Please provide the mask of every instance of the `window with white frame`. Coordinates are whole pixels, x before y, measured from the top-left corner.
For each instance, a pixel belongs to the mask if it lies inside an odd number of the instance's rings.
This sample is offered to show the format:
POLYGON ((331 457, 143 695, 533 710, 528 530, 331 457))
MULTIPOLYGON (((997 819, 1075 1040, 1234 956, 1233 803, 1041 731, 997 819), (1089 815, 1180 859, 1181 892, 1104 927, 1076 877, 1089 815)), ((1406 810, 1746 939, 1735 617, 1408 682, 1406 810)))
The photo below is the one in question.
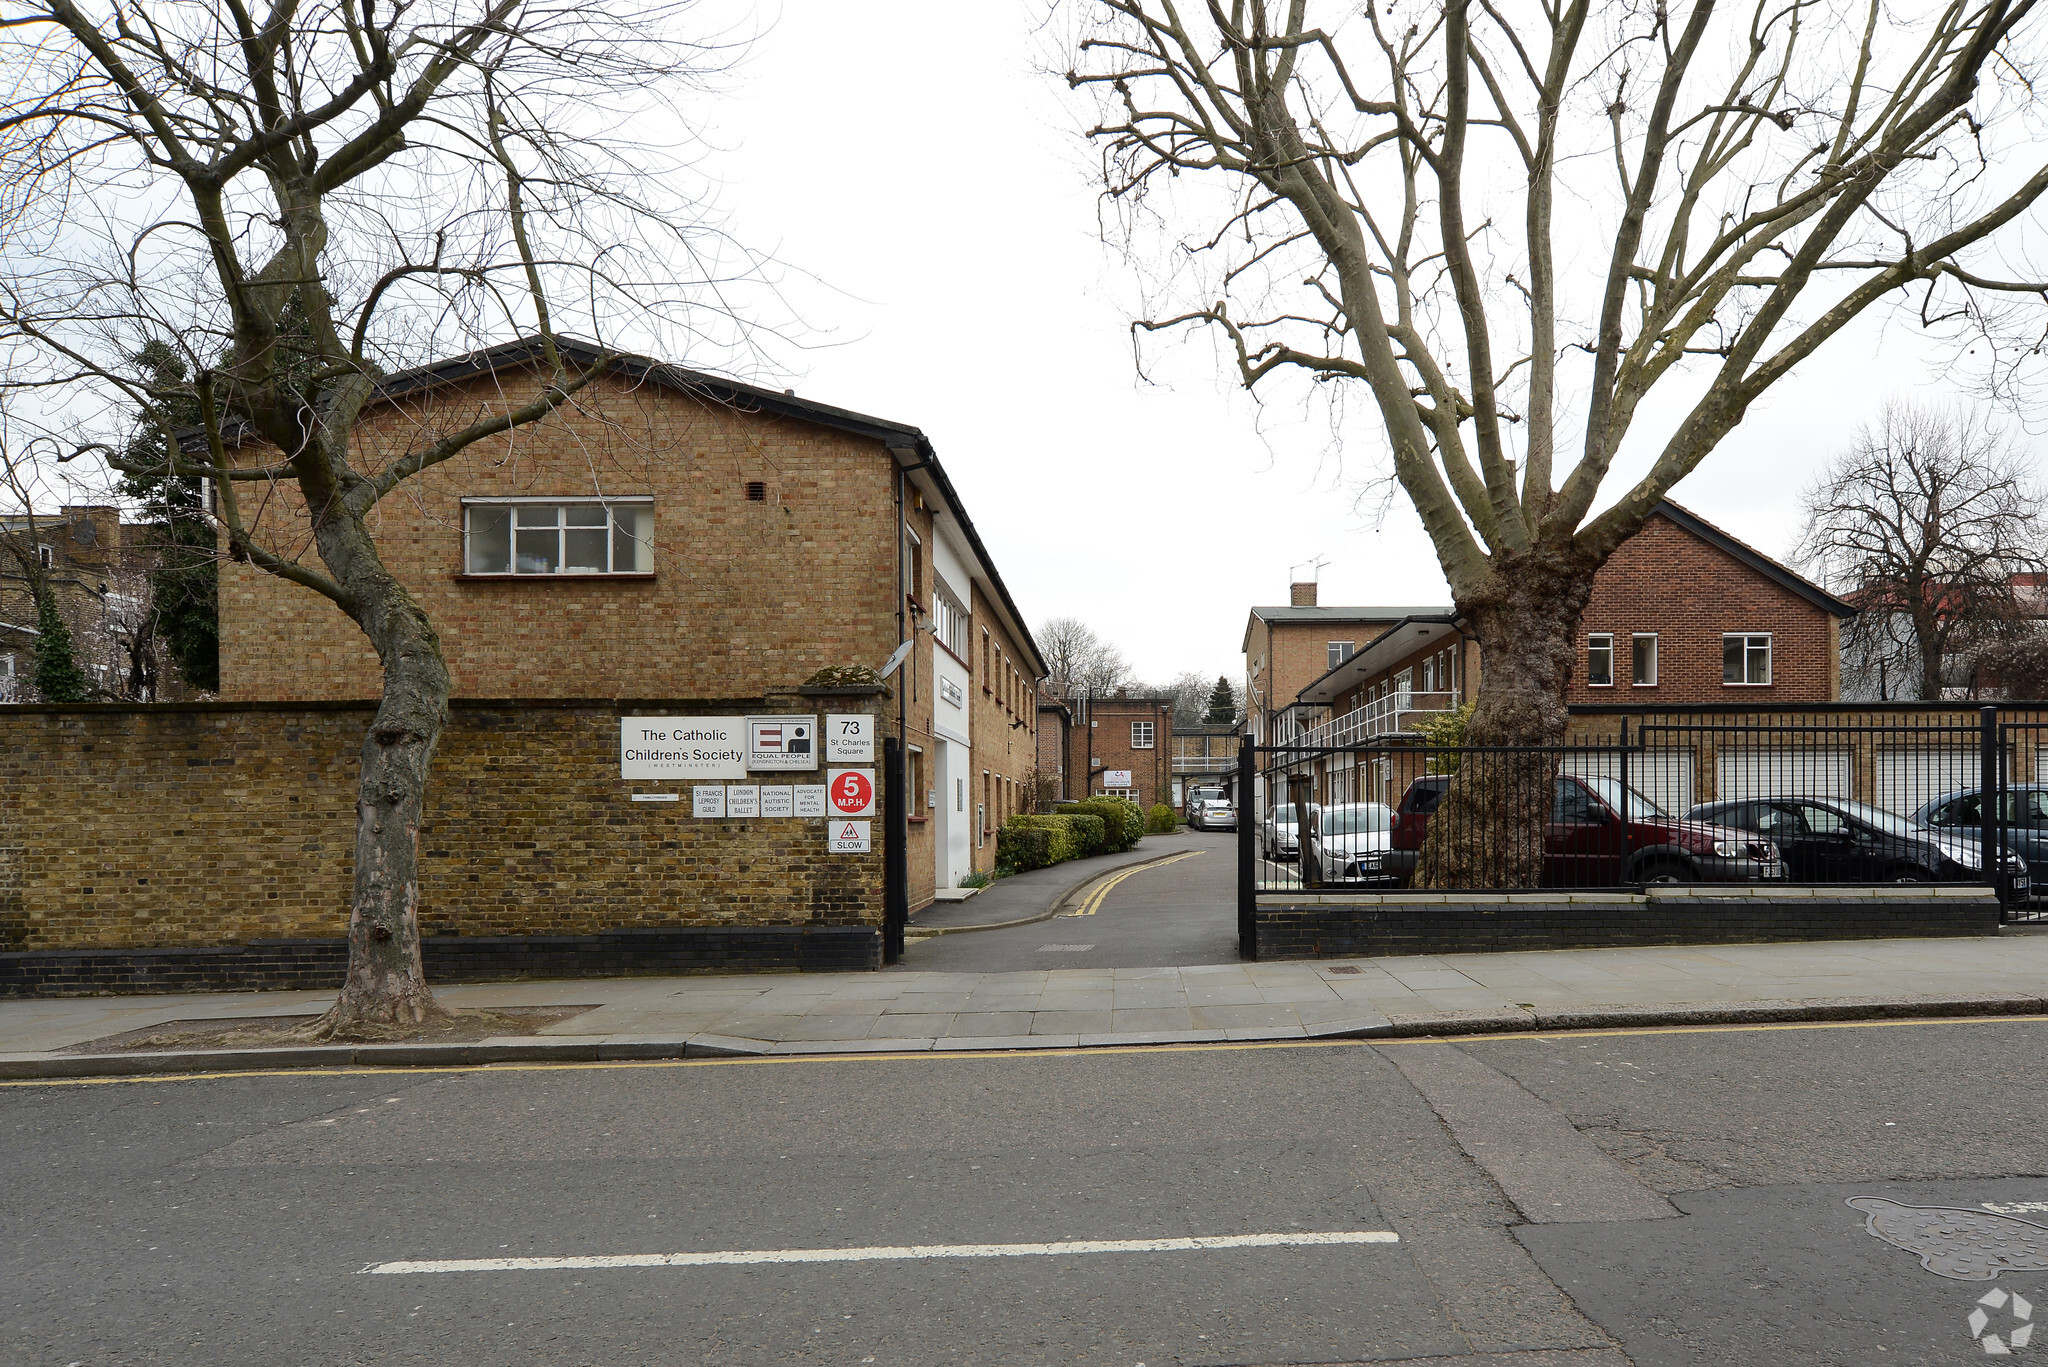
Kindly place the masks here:
POLYGON ((17 683, 16 670, 16 657, 12 654, 0 654, 0 702, 10 702, 14 700, 17 683))
POLYGON ((1121 787, 1105 786, 1103 791, 1106 796, 1126 798, 1135 801, 1137 797, 1137 789, 1132 787, 1121 787))
POLYGON ((1151 721, 1132 721, 1131 726, 1131 745, 1133 749, 1152 749, 1155 744, 1155 723, 1151 721))
POLYGON ((41 568, 46 570, 54 568, 55 553, 53 547, 48 545, 38 545, 37 550, 38 561, 41 568))
POLYGON ((1655 686, 1658 681, 1658 637, 1656 633, 1637 633, 1632 636, 1632 685, 1639 687, 1655 686))
POLYGON ((652 573, 652 499, 604 500, 465 499, 465 572, 472 575, 576 575, 652 573))
POLYGON ((1588 635, 1586 680, 1589 686, 1600 687, 1612 686, 1614 682, 1614 636, 1608 632, 1588 635))
POLYGON ((1326 644, 1328 669, 1334 669, 1353 656, 1355 645, 1353 641, 1331 641, 1326 644))
POLYGON ((1772 680, 1772 636, 1768 633, 1723 633, 1723 685, 1769 685, 1772 680))
POLYGON ((963 661, 967 661, 971 647, 969 613, 936 575, 933 580, 931 613, 934 633, 938 640, 963 661))

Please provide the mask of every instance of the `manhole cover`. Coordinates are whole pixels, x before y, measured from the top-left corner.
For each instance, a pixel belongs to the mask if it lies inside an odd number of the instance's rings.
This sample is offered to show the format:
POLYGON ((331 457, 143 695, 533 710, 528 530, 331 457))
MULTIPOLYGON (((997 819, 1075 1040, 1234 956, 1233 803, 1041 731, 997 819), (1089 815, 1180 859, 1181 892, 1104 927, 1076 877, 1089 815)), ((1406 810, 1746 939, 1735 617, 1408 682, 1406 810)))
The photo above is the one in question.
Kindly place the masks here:
POLYGON ((1092 944, 1047 944, 1039 946, 1039 952, 1083 952, 1091 950, 1096 947, 1092 944))
POLYGON ((2005 1270, 2048 1270, 2048 1227, 2001 1214, 1959 1208, 1910 1206, 1875 1197, 1853 1197, 1846 1204, 1866 1213, 1866 1230, 1874 1236, 1918 1256, 1925 1270, 1954 1280, 1989 1281, 2005 1270))
POLYGON ((1345 975, 1359 975, 1363 971, 1357 966, 1335 966, 1325 970, 1328 974, 1345 975))

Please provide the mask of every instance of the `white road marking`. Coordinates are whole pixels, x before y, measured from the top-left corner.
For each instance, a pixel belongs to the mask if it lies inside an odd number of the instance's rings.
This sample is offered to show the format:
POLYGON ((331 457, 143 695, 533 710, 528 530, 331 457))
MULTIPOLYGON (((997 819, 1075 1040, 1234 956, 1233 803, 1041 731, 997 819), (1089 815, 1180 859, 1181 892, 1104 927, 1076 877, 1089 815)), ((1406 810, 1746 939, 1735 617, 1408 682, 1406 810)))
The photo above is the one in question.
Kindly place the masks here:
POLYGON ((1227 1249, 1399 1243, 1399 1236, 1391 1231, 1359 1230, 1061 1242, 724 1251, 707 1252, 393 1261, 363 1267, 362 1273, 385 1275, 424 1273, 571 1270, 652 1267, 686 1267, 1077 1255, 1081 1254, 1179 1252, 1227 1249))

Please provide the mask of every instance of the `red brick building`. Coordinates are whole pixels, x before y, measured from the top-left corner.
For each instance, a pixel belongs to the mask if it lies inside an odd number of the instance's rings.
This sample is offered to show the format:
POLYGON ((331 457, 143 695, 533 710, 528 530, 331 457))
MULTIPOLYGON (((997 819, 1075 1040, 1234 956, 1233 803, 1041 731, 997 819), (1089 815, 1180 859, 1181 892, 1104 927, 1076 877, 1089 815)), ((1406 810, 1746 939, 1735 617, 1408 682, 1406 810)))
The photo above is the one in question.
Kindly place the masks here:
POLYGON ((1173 701, 1170 697, 1118 694, 1071 700, 1073 719, 1065 762, 1066 792, 1073 797, 1106 794, 1128 797, 1143 807, 1173 803, 1172 727, 1173 701))
MULTIPOLYGON (((1667 499, 1599 571, 1577 630, 1579 660, 1566 689, 1568 704, 1683 706, 1742 703, 1763 709, 1840 699, 1840 623, 1855 613, 1854 607, 1667 499)), ((1380 629, 1344 658, 1330 646, 1330 667, 1268 713, 1268 725, 1283 739, 1299 736, 1310 744, 1343 745, 1401 732, 1472 699, 1482 683, 1481 650, 1452 607, 1426 609, 1325 609, 1330 621, 1372 621, 1380 629)), ((1349 783, 1349 773, 1332 773, 1332 792, 1375 790, 1369 782, 1349 783)), ((1334 758, 1337 769, 1349 769, 1348 757, 1334 758)))

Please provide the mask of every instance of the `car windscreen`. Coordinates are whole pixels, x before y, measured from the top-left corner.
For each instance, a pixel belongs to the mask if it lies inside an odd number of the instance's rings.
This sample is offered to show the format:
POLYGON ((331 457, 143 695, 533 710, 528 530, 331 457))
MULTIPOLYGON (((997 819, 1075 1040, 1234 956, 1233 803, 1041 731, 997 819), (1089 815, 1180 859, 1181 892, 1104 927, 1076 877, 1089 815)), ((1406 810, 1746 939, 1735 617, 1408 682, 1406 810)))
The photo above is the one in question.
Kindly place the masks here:
POLYGON ((1392 811, 1383 804, 1369 803, 1325 808, 1321 814, 1321 831, 1324 836, 1334 836, 1380 832, 1390 829, 1392 811))
MULTIPOLYGON (((1621 810, 1622 785, 1617 778, 1591 777, 1580 780, 1614 810, 1621 810)), ((1629 802, 1626 816, 1630 820, 1638 820, 1665 817, 1669 815, 1653 802, 1631 788, 1628 792, 1629 802)))
POLYGON ((1835 804, 1848 815, 1887 834, 1909 838, 1924 835, 1922 828, 1903 816, 1859 802, 1843 801, 1835 804))

